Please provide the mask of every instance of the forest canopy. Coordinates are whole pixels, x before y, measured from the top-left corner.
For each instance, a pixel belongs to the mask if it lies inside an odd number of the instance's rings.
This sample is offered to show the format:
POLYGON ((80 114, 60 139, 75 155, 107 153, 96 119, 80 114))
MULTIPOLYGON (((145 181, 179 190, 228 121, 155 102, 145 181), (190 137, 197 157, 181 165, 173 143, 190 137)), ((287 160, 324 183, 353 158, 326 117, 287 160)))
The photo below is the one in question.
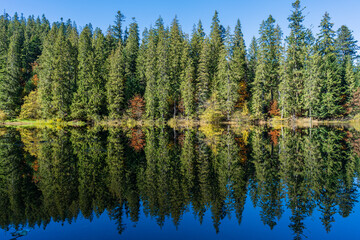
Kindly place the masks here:
POLYGON ((179 20, 175 17, 168 27, 160 16, 153 26, 143 29, 141 38, 139 27, 134 17, 129 26, 124 26, 125 15, 118 10, 114 22, 105 32, 88 24, 80 29, 72 20, 51 23, 43 16, 25 18, 16 14, 11 17, 6 13, 0 16, 0 111, 4 119, 20 118, 78 120, 92 122, 108 119, 120 119, 127 118, 157 120, 167 120, 171 118, 190 119, 232 119, 237 116, 255 119, 266 119, 270 117, 293 118, 309 117, 319 119, 353 118, 360 110, 359 67, 357 61, 358 45, 350 29, 345 24, 335 31, 329 13, 325 13, 319 25, 319 33, 315 35, 303 24, 305 17, 300 1, 295 0, 288 18, 290 33, 286 37, 271 15, 260 24, 259 37, 252 40, 248 48, 245 44, 240 19, 236 23, 235 29, 223 26, 220 21, 219 13, 215 11, 208 35, 199 20, 190 35, 183 32, 179 20))

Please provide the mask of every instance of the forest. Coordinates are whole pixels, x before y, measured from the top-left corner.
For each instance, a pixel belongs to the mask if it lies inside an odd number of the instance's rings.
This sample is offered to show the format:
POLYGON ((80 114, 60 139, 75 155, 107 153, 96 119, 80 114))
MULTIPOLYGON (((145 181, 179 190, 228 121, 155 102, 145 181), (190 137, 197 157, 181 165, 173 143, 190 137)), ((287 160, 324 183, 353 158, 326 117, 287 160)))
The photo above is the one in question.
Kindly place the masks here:
POLYGON ((206 34, 201 21, 195 24, 191 35, 184 33, 176 16, 168 27, 160 16, 154 24, 143 30, 141 37, 139 27, 134 17, 128 27, 124 25, 125 16, 118 10, 114 23, 105 32, 89 24, 80 28, 70 20, 51 23, 44 17, 24 17, 16 14, 12 17, 5 13, 0 18, 0 120, 13 119, 58 119, 66 121, 74 120, 88 122, 131 119, 140 120, 160 120, 179 119, 208 121, 242 119, 265 120, 270 118, 293 119, 301 118, 322 119, 355 119, 360 110, 360 69, 357 59, 358 47, 351 30, 345 24, 335 31, 329 13, 324 13, 316 35, 303 24, 305 17, 300 1, 295 0, 288 18, 290 34, 284 37, 280 28, 271 15, 260 24, 259 37, 253 38, 249 46, 245 46, 240 20, 236 22, 235 30, 221 25, 218 11, 214 13, 209 34, 206 34))

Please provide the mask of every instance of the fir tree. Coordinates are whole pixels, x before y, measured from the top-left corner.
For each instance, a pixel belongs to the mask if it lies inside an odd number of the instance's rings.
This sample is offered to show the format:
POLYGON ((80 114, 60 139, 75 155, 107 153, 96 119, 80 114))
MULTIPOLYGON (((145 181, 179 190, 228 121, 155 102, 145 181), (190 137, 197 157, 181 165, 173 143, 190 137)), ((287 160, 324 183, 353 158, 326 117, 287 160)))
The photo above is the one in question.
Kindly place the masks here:
POLYGON ((181 75, 181 80, 180 89, 181 97, 183 104, 185 116, 188 118, 190 118, 194 116, 195 106, 195 73, 194 66, 192 58, 190 58, 189 48, 190 48, 188 44, 186 44, 184 48, 184 52, 182 56, 182 62, 185 62, 186 66, 181 75))
POLYGON ((290 23, 289 27, 291 31, 290 34, 286 39, 287 44, 285 66, 284 65, 285 70, 282 75, 282 80, 280 84, 280 89, 282 97, 280 102, 280 106, 283 110, 286 116, 291 115, 294 117, 297 115, 301 115, 303 106, 302 105, 302 98, 304 86, 304 67, 306 55, 305 52, 307 46, 306 35, 307 33, 305 28, 302 24, 304 20, 303 11, 299 0, 296 0, 292 5, 294 9, 291 15, 288 19, 290 23))
POLYGON ((119 42, 118 47, 110 56, 109 61, 109 78, 106 86, 107 90, 107 99, 109 115, 110 118, 120 118, 123 111, 125 107, 124 101, 125 79, 125 59, 121 42, 119 42))
POLYGON ((196 108, 198 113, 202 113, 205 110, 207 101, 209 99, 210 95, 210 70, 209 68, 211 55, 210 48, 210 44, 208 39, 206 39, 203 44, 200 57, 198 70, 196 84, 196 96, 197 106, 196 108))
POLYGON ((199 21, 197 26, 198 27, 194 26, 191 38, 190 46, 191 44, 190 52, 190 56, 193 61, 195 75, 195 79, 197 78, 198 68, 202 48, 205 37, 205 35, 201 21, 199 21))
POLYGON ((21 102, 21 96, 22 88, 21 84, 22 80, 21 63, 21 47, 22 35, 20 31, 15 31, 10 39, 9 47, 7 52, 6 65, 6 73, 1 82, 0 83, 0 109, 6 113, 9 118, 13 118, 17 116, 20 112, 21 102))
POLYGON ((234 80, 234 84, 238 85, 231 91, 236 91, 238 92, 233 94, 236 98, 232 100, 237 103, 239 107, 243 108, 246 103, 245 103, 249 96, 248 91, 248 68, 246 58, 246 48, 241 27, 240 20, 238 20, 235 29, 234 35, 232 38, 231 47, 231 51, 230 72, 231 76, 234 80))
POLYGON ((138 25, 133 17, 133 22, 130 24, 129 35, 127 39, 125 49, 124 47, 125 63, 126 86, 126 103, 136 94, 141 94, 141 86, 139 82, 138 77, 136 73, 137 67, 137 61, 139 49, 139 32, 138 25))

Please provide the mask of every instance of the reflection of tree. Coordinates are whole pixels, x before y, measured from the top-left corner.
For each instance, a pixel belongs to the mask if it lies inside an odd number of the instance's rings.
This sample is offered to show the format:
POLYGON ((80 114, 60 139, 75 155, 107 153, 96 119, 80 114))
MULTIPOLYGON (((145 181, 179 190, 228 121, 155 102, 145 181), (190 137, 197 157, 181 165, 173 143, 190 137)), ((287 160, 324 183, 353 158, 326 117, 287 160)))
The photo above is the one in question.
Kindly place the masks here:
POLYGON ((321 220, 327 232, 330 230, 336 212, 345 218, 351 214, 358 196, 357 186, 353 180, 358 176, 359 162, 356 145, 353 140, 358 138, 356 133, 339 129, 321 127, 313 129, 291 129, 269 130, 264 127, 257 127, 250 133, 246 131, 235 134, 228 128, 219 130, 216 135, 216 141, 200 131, 186 129, 179 134, 165 129, 152 128, 132 130, 125 134, 122 129, 112 129, 105 131, 99 128, 56 130, 42 129, 35 132, 23 129, 19 131, 12 129, 4 130, 0 137, 0 226, 5 229, 11 224, 16 226, 41 224, 45 226, 52 220, 59 222, 72 222, 80 212, 87 218, 91 219, 107 210, 110 216, 117 223, 119 234, 126 230, 122 220, 127 215, 135 224, 139 219, 141 201, 145 214, 157 220, 161 227, 167 218, 171 218, 176 227, 180 226, 182 215, 190 208, 201 223, 206 212, 210 212, 214 227, 216 232, 220 231, 220 222, 234 211, 240 225, 248 191, 254 205, 260 208, 260 215, 262 222, 273 229, 282 214, 284 205, 291 210, 290 227, 296 239, 301 239, 305 228, 304 219, 312 214, 315 208, 321 212, 321 220), (144 150, 133 145, 133 131, 140 133, 144 131, 146 137, 140 141, 145 145, 144 150))
POLYGON ((278 157, 278 151, 274 150, 274 145, 269 143, 269 138, 264 138, 264 132, 259 129, 255 129, 252 136, 252 162, 254 166, 254 183, 252 187, 257 187, 256 191, 252 191, 253 195, 254 205, 259 205, 261 209, 260 216, 261 214, 261 220, 272 229, 276 225, 276 221, 280 219, 283 211, 282 206, 282 201, 283 195, 280 174, 280 163, 278 157))

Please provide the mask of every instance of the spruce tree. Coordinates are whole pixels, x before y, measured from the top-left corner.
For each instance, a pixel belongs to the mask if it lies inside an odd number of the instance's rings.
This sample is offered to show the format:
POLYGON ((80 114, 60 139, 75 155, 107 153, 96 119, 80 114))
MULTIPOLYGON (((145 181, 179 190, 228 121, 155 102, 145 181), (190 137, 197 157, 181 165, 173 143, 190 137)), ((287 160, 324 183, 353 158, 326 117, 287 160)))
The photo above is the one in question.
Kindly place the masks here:
POLYGON ((170 108, 171 86, 170 80, 169 57, 169 39, 168 34, 169 36, 168 30, 164 28, 164 26, 162 18, 159 18, 156 23, 157 28, 158 42, 156 52, 157 57, 156 68, 157 73, 156 82, 156 94, 158 99, 157 104, 157 111, 159 115, 159 118, 164 120, 167 119, 170 108))
POLYGON ((198 69, 196 83, 196 109, 199 115, 200 114, 206 109, 206 103, 210 96, 210 60, 211 56, 210 47, 211 49, 210 43, 208 39, 205 39, 201 52, 198 69))
POLYGON ((330 16, 326 12, 320 24, 320 32, 318 35, 316 46, 318 51, 322 58, 321 67, 320 65, 321 73, 321 81, 322 90, 320 108, 318 117, 322 119, 337 117, 343 113, 344 108, 340 105, 341 101, 341 95, 342 91, 341 80, 339 73, 339 66, 335 48, 335 33, 332 28, 334 24, 330 22, 330 16))
POLYGON ((302 104, 302 98, 304 86, 304 67, 306 55, 305 51, 308 44, 306 40, 306 30, 302 23, 304 22, 303 10, 300 5, 300 1, 296 0, 292 5, 294 9, 288 19, 289 21, 290 35, 286 39, 287 47, 286 51, 285 70, 281 77, 280 89, 282 97, 280 102, 280 106, 284 112, 285 116, 291 115, 294 117, 297 115, 301 115, 303 107, 302 104))
POLYGON ((282 52, 281 43, 281 31, 279 26, 275 26, 275 19, 270 15, 268 19, 262 22, 259 32, 260 36, 259 41, 260 46, 259 46, 257 63, 254 81, 252 87, 252 106, 253 112, 258 118, 268 111, 270 105, 278 96, 278 87, 280 78, 279 74, 280 68, 280 60, 282 52))
POLYGON ((66 38, 65 33, 64 24, 61 24, 55 41, 54 48, 54 65, 53 80, 51 88, 52 95, 52 99, 53 117, 57 118, 64 119, 70 116, 70 107, 72 100, 74 90, 75 82, 75 77, 73 65, 75 56, 71 55, 73 54, 70 42, 66 38))
POLYGON ((168 62, 169 68, 170 93, 173 104, 173 117, 177 116, 176 115, 177 107, 180 97, 180 80, 181 74, 184 69, 184 66, 182 66, 182 57, 184 45, 184 37, 180 26, 177 18, 175 17, 172 23, 170 28, 169 39, 169 54, 168 58, 169 58, 168 62))
POLYGON ((242 109, 245 105, 249 95, 247 86, 249 81, 248 80, 248 67, 246 57, 246 48, 241 27, 240 20, 237 20, 237 23, 235 27, 235 31, 231 43, 231 51, 230 72, 231 76, 234 80, 234 83, 238 86, 232 91, 237 91, 238 94, 237 99, 234 99, 235 103, 237 103, 242 109))
POLYGON ((194 67, 193 60, 190 56, 190 47, 188 43, 185 43, 181 61, 185 63, 185 68, 181 74, 181 79, 180 90, 182 102, 183 103, 184 113, 187 118, 190 118, 194 116, 195 106, 195 71, 194 67))
POLYGON ((124 43, 123 38, 122 23, 124 22, 125 18, 125 16, 120 12, 122 11, 117 11, 117 13, 115 19, 114 24, 115 25, 111 26, 111 31, 112 35, 116 41, 122 41, 122 45, 124 43))
POLYGON ((126 85, 126 103, 136 94, 141 94, 141 86, 139 82, 136 70, 137 70, 137 61, 139 49, 139 30, 138 25, 133 17, 133 22, 130 24, 129 35, 127 39, 125 48, 124 49, 125 63, 126 85))
POLYGON ((250 94, 252 84, 255 78, 256 67, 257 63, 258 47, 257 39, 254 36, 251 41, 250 46, 248 50, 247 60, 248 64, 248 91, 250 94))
POLYGON ((146 27, 142 35, 142 40, 141 44, 139 48, 138 55, 136 61, 136 76, 137 80, 138 92, 141 96, 143 96, 145 92, 146 84, 146 57, 149 40, 149 33, 146 27))
POLYGON ((224 40, 223 28, 220 24, 220 22, 217 11, 216 10, 212 19, 211 29, 210 36, 210 52, 211 50, 210 57, 209 68, 210 80, 211 88, 214 88, 213 83, 214 80, 215 82, 215 76, 217 72, 218 68, 218 63, 220 55, 220 52, 222 48, 224 40))
POLYGON ((109 113, 109 117, 113 119, 119 119, 121 116, 125 107, 124 101, 125 93, 124 95, 125 85, 125 58, 122 43, 119 41, 117 49, 110 55, 109 60, 109 78, 106 86, 107 92, 107 104, 109 113))
POLYGON ((145 62, 145 67, 146 87, 144 96, 146 103, 146 116, 151 119, 155 119, 157 115, 156 113, 157 105, 157 93, 156 95, 157 85, 156 81, 157 77, 157 70, 156 66, 157 62, 157 37, 155 29, 150 29, 149 33, 149 37, 147 46, 145 62))
POLYGON ((190 46, 191 44, 190 52, 190 56, 193 62, 195 75, 194 77, 197 78, 198 68, 202 48, 205 37, 205 34, 203 28, 202 23, 199 19, 198 25, 196 26, 194 26, 191 38, 190 46))
POLYGON ((88 109, 89 93, 92 87, 92 83, 94 80, 92 75, 93 65, 92 33, 91 28, 88 24, 82 31, 80 35, 79 41, 78 54, 78 66, 77 89, 73 101, 71 108, 72 116, 75 119, 84 120, 88 120, 88 109))
POLYGON ((6 113, 9 118, 13 118, 17 116, 20 112, 21 102, 21 96, 22 88, 21 84, 22 80, 21 63, 21 49, 22 33, 19 31, 15 31, 10 39, 9 47, 7 52, 6 65, 6 71, 5 75, 0 83, 0 109, 6 113))

